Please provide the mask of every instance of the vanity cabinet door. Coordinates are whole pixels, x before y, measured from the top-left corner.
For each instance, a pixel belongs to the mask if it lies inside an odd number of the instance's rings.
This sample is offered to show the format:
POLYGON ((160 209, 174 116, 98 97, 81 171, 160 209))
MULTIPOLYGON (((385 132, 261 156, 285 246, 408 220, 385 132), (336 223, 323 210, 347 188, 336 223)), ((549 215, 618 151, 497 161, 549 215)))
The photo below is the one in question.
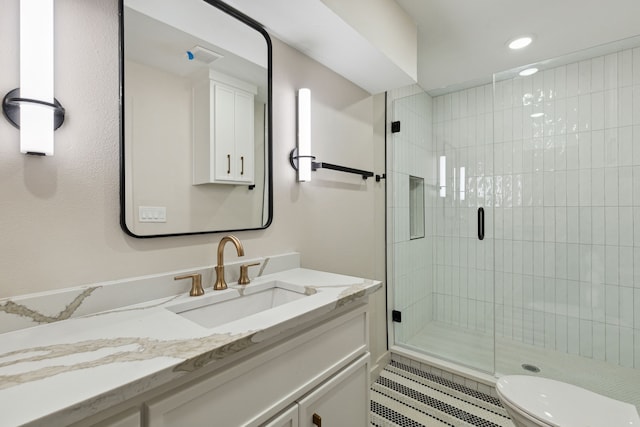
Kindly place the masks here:
POLYGON ((369 355, 367 354, 356 361, 303 398, 299 400, 299 427, 333 427, 337 426, 364 427, 368 425, 369 403, 369 355))
POLYGON ((284 412, 261 426, 262 427, 298 427, 298 420, 299 416, 298 409, 298 405, 296 404, 291 407, 284 412))

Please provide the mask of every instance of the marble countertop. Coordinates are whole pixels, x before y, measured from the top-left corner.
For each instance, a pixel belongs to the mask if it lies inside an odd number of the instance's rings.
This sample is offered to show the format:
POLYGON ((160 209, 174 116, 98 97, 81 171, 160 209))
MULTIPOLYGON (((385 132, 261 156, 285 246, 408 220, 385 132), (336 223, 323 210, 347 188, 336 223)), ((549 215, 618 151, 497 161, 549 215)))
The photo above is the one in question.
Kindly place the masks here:
POLYGON ((224 291, 210 291, 202 297, 190 297, 184 293, 75 318, 0 334, 0 417, 2 426, 37 425, 64 425, 83 419, 147 391, 262 342, 333 311, 355 300, 363 298, 377 290, 382 284, 377 281, 299 268, 257 277, 248 287, 232 286, 224 291), (208 299, 246 298, 251 290, 274 280, 295 287, 302 287, 308 296, 289 303, 214 327, 204 327, 174 312, 178 306, 207 304, 208 299))

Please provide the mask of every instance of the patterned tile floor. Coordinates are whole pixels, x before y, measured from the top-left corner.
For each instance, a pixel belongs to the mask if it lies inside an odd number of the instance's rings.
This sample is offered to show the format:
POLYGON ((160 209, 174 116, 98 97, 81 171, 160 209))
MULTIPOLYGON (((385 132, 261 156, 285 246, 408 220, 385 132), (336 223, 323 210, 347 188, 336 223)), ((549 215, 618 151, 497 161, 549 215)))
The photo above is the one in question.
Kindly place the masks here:
POLYGON ((370 422, 371 426, 382 427, 400 426, 404 427, 437 426, 451 426, 512 427, 513 425, 500 403, 496 398, 445 379, 392 360, 371 387, 371 401, 370 422))

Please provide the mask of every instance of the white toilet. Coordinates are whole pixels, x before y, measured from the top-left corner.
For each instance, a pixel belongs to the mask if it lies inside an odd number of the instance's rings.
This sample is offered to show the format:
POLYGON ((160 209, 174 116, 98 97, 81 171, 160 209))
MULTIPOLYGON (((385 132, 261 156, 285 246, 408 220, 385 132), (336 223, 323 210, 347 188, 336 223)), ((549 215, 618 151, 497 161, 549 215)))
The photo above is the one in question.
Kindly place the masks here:
POLYGON ((609 398, 576 386, 549 379, 523 375, 510 375, 501 377, 497 382, 496 389, 499 397, 512 420, 517 427, 605 427, 640 426, 640 418, 634 405, 609 398))

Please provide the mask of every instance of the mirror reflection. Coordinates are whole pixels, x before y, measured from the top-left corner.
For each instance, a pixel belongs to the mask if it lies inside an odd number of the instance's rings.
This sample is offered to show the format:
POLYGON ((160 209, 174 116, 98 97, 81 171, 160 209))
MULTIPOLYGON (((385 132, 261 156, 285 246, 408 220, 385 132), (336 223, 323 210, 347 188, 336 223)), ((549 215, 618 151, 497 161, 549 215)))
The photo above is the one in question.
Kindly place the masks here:
POLYGON ((271 221, 270 70, 271 49, 268 35, 256 24, 219 2, 198 0, 124 0, 122 4, 122 117, 121 178, 122 226, 126 233, 138 237, 147 237, 266 228, 271 221))

